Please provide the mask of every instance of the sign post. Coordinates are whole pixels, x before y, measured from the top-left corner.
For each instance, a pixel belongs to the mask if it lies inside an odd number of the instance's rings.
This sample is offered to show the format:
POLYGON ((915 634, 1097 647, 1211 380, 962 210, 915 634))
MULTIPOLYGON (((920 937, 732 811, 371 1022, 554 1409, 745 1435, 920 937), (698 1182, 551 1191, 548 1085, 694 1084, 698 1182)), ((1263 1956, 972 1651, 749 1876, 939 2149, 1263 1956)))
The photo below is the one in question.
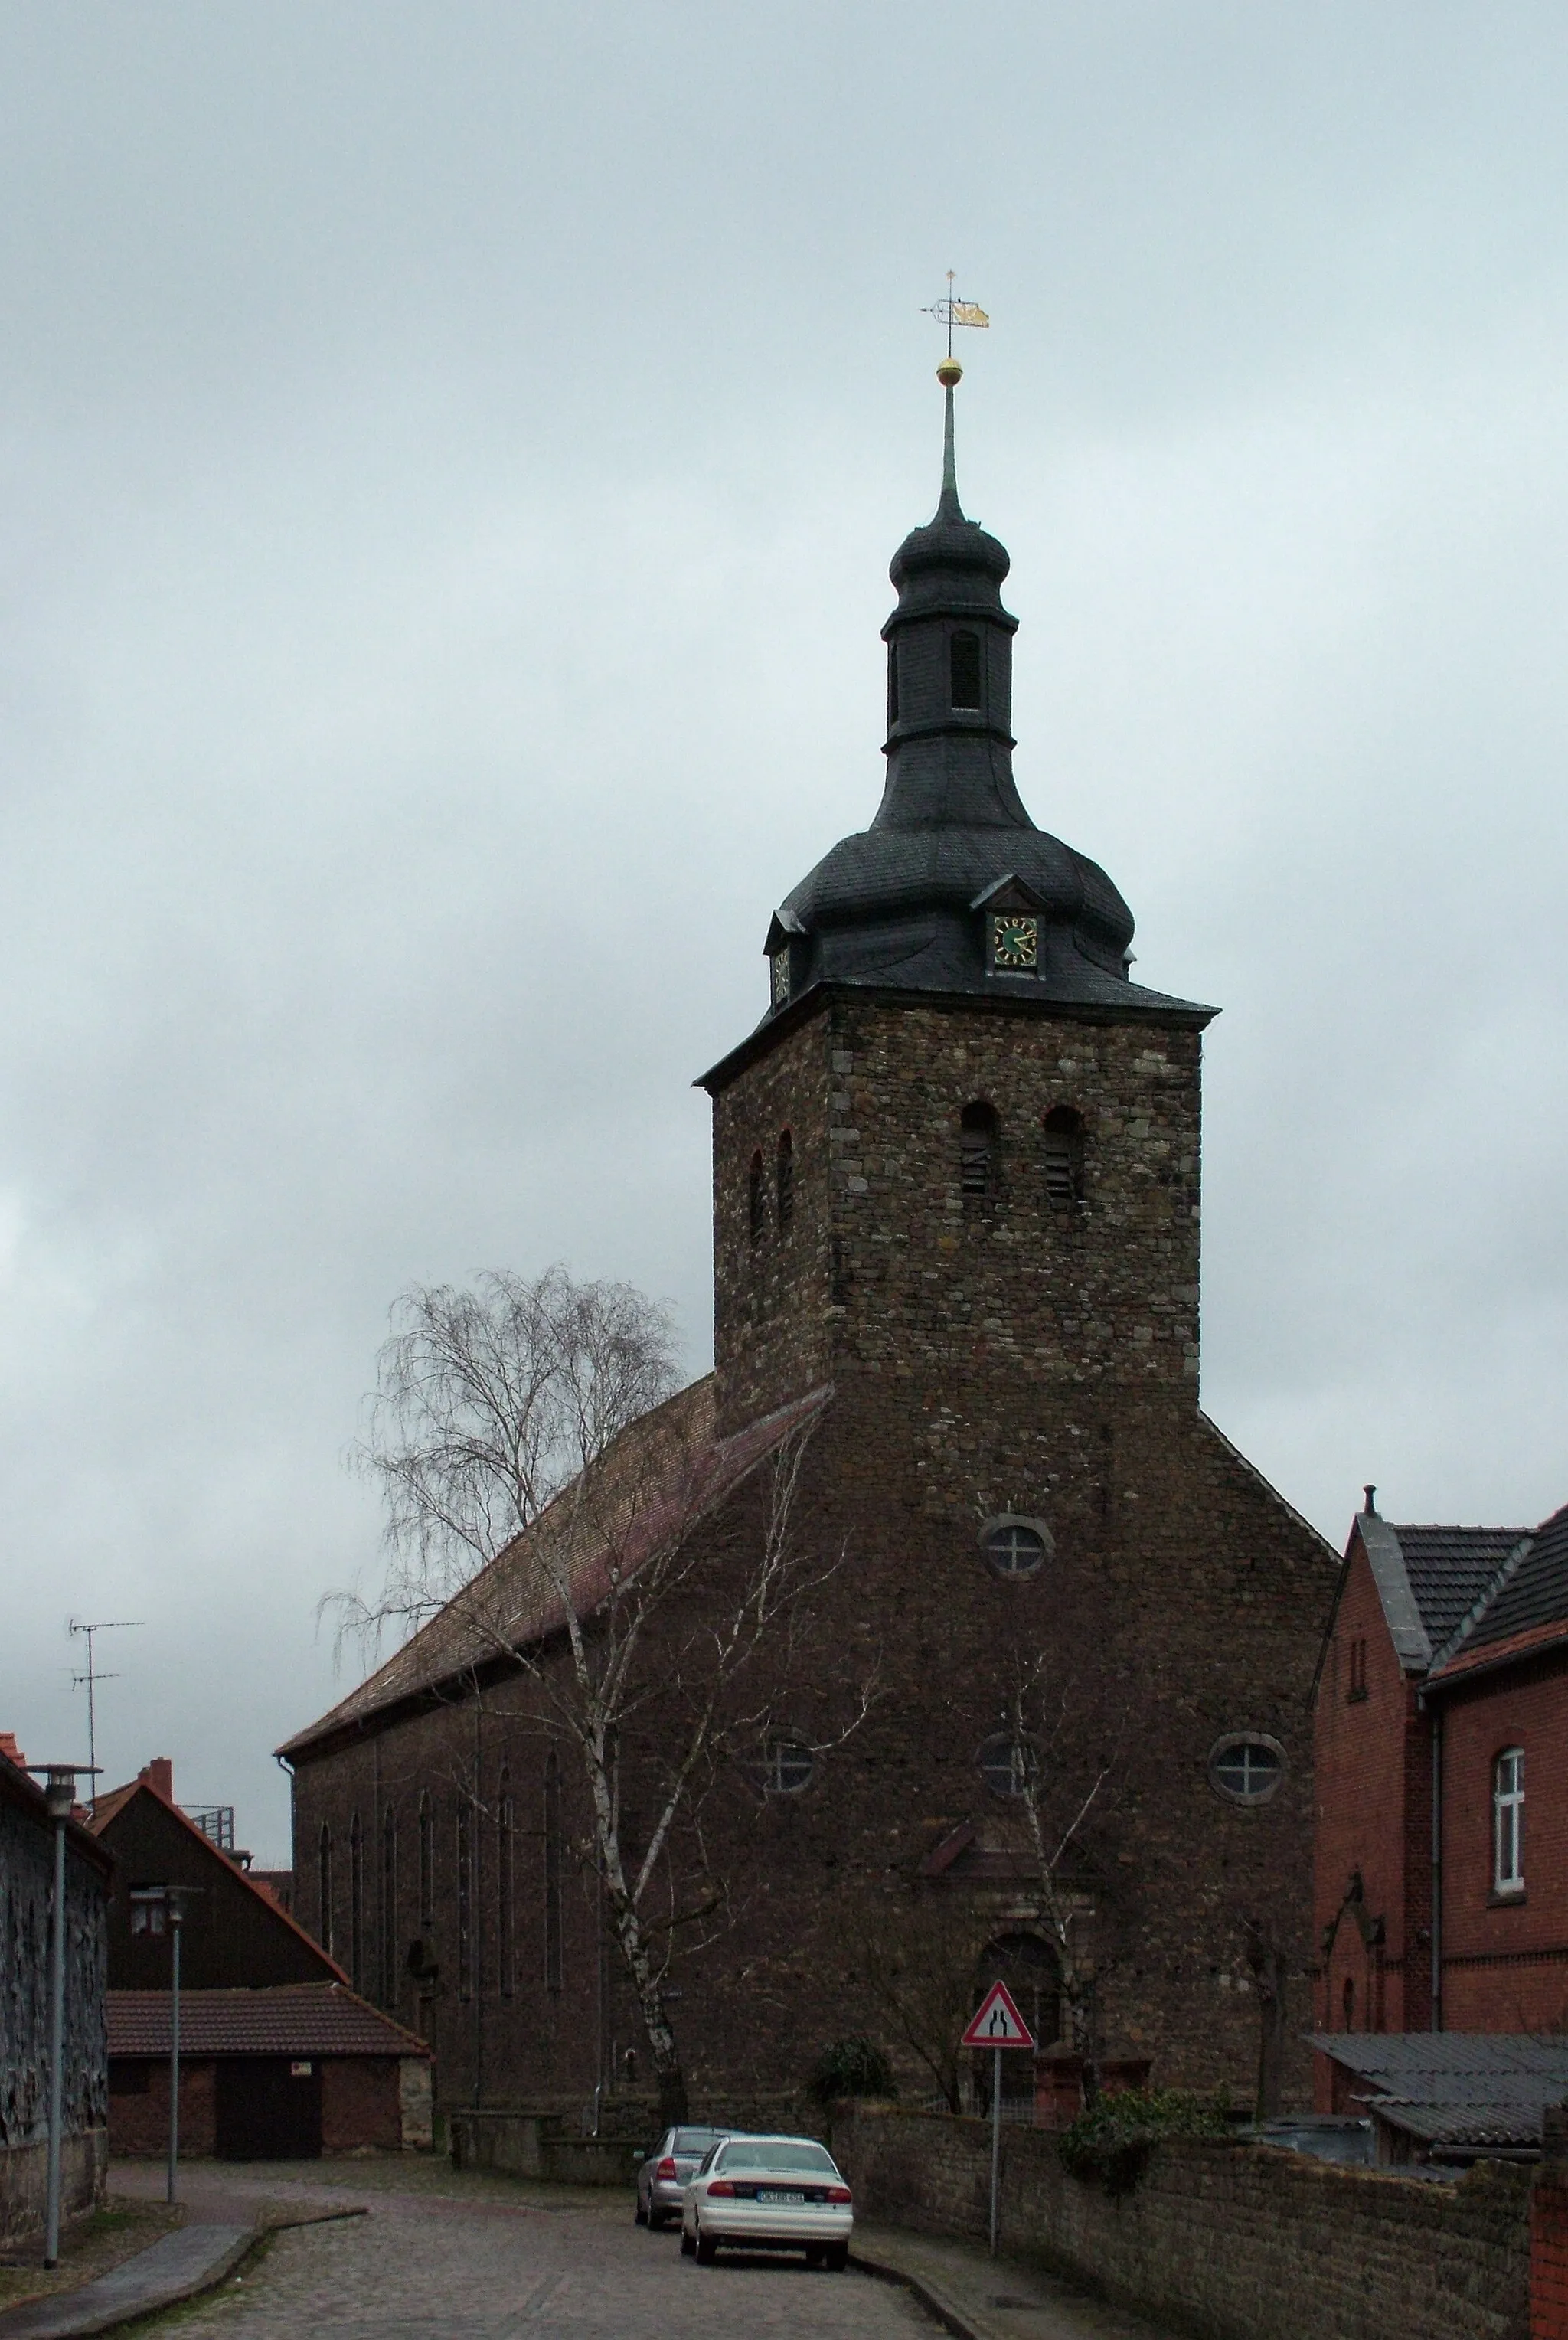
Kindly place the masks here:
POLYGON ((1035 2049, 1036 2042, 1005 1984, 999 1980, 991 1987, 961 2038, 962 2047, 993 2049, 991 2185, 990 2189, 989 2246, 992 2256, 997 2250, 1000 2147, 1002 2053, 1009 2049, 1035 2049))

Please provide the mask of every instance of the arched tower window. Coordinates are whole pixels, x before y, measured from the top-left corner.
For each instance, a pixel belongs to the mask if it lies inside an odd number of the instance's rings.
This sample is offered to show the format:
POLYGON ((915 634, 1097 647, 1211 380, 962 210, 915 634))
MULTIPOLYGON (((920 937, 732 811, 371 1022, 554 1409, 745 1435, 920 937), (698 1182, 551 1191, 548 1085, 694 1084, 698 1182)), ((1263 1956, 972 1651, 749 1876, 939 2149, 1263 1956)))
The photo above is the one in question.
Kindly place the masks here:
POLYGON ((500 1778, 497 1808, 497 1858, 496 1861, 498 1986, 501 1997, 510 1998, 513 1991, 515 1959, 514 1928, 514 1866, 515 1810, 508 1770, 503 1767, 500 1778))
POLYGON ((960 1117, 960 1193, 966 1204, 975 1204, 989 1198, 995 1191, 997 1119, 994 1107, 981 1099, 964 1106, 960 1117))
POLYGON ((389 2008, 395 2007, 397 1993, 397 1972, 395 1954, 397 1922, 397 1839, 395 1808, 389 1805, 383 1813, 382 1827, 380 1928, 381 2003, 389 2008))
POLYGON ((1047 1204, 1054 1209, 1069 1209, 1084 1200, 1084 1125, 1082 1115, 1074 1108, 1058 1106, 1047 1113, 1044 1125, 1045 1179, 1047 1204))
POLYGON ((778 1142, 776 1165, 776 1195, 778 1224, 781 1233, 787 1231, 791 1224, 794 1205, 794 1168, 792 1134, 787 1129, 780 1134, 778 1142))
POLYGON ((352 1818, 350 1838, 350 1972, 354 1989, 362 1989, 364 1978, 363 1863, 362 1830, 360 1816, 356 1810, 352 1818))
POLYGON ((753 1244, 759 1244, 765 1226, 764 1170, 761 1150, 753 1153, 749 1171, 748 1217, 749 1239, 753 1244))
POLYGON ((896 639, 888 645, 887 718, 888 730, 892 729, 899 719, 898 646, 896 639))
POLYGON ((330 1957, 333 1951, 333 1852, 332 1832, 329 1825, 323 1821, 320 1830, 318 1843, 318 1940, 330 1957))
POLYGON ((980 641, 975 631, 962 630, 951 635, 949 647, 951 706, 956 709, 979 711, 982 706, 980 641))
POLYGON ((558 1756, 551 1750, 547 1759, 544 1776, 544 1958, 546 1988, 552 1994, 559 1994, 562 1987, 563 1951, 562 1932, 561 1781, 558 1756))

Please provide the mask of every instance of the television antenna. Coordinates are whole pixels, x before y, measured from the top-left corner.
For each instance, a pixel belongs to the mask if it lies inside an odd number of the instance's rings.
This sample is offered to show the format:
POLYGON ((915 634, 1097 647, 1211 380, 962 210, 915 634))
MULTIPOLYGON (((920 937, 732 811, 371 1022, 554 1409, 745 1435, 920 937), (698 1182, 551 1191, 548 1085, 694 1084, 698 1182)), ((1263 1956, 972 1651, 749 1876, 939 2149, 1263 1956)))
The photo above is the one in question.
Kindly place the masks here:
MULTIPOLYGON (((142 1626, 145 1621, 84 1621, 73 1619, 67 1623, 71 1636, 84 1635, 87 1653, 85 1672, 72 1676, 72 1690, 84 1687, 87 1690, 90 1773, 96 1778, 95 1746, 95 1686, 98 1681, 120 1678, 117 1672, 104 1673, 95 1668, 94 1635, 104 1631, 127 1630, 142 1626)), ((95 1792, 89 1800, 89 1809, 95 1811, 95 1792)))

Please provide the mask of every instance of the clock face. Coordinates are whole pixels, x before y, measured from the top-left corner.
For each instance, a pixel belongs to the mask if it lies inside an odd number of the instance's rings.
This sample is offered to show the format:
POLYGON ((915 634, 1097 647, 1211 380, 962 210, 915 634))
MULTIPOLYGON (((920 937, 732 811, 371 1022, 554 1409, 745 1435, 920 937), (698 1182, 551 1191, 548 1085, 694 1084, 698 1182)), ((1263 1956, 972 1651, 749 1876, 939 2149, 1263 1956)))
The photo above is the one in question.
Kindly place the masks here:
POLYGON ((1038 957, 1038 920, 1033 917, 1012 915, 994 915, 991 921, 993 965, 999 968, 1027 971, 1037 968, 1038 957))
POLYGON ((787 1003, 789 996, 789 952, 787 945, 771 957, 771 995, 773 1006, 778 1007, 787 1003))

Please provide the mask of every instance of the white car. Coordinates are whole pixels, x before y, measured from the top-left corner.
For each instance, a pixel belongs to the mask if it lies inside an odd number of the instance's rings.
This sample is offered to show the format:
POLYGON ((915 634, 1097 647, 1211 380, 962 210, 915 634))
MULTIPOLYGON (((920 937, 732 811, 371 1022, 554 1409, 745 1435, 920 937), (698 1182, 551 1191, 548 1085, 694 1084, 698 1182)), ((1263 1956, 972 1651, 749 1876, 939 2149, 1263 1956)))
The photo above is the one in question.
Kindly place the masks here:
POLYGON ((719 2246, 746 2250, 788 2248, 803 2250, 808 2263, 841 2272, 847 2265, 853 2222, 851 2191, 825 2147, 816 2140, 797 2137, 729 2137, 714 2147, 683 2193, 681 2251, 704 2266, 713 2265, 719 2246))

